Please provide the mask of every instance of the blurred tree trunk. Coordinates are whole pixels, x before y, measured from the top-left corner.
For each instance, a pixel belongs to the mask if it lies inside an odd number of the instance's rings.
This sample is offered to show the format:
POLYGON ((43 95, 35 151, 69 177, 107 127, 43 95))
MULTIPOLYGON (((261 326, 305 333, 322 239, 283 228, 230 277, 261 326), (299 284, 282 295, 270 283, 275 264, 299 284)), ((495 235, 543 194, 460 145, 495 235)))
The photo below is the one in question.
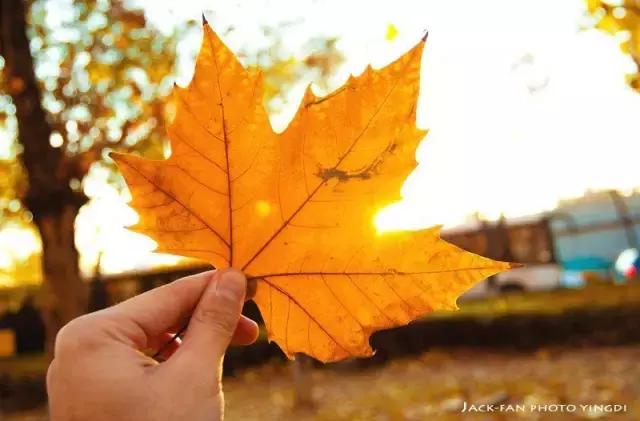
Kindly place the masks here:
POLYGON ((49 297, 44 317, 47 324, 48 336, 47 346, 51 345, 56 332, 66 323, 85 312, 87 308, 87 287, 81 278, 78 265, 78 254, 74 240, 74 223, 79 207, 73 204, 68 204, 60 208, 58 214, 46 214, 39 217, 33 216, 40 233, 42 243, 43 275, 49 297))
POLYGON ((68 172, 63 170, 64 159, 63 151, 50 145, 51 127, 41 103, 41 92, 35 73, 27 33, 25 1, 21 0, 0 0, 0 54, 5 58, 4 79, 15 106, 18 125, 18 139, 23 148, 20 159, 28 175, 29 187, 24 202, 32 214, 42 240, 42 263, 45 286, 52 295, 50 304, 45 310, 49 345, 60 327, 86 310, 86 288, 80 276, 77 251, 74 240, 74 225, 76 216, 85 199, 83 195, 73 191, 69 185, 68 172))
POLYGON ((315 408, 315 404, 313 398, 313 389, 312 368, 313 360, 309 357, 303 354, 296 354, 295 360, 292 361, 293 367, 294 399, 294 408, 303 410, 315 408))

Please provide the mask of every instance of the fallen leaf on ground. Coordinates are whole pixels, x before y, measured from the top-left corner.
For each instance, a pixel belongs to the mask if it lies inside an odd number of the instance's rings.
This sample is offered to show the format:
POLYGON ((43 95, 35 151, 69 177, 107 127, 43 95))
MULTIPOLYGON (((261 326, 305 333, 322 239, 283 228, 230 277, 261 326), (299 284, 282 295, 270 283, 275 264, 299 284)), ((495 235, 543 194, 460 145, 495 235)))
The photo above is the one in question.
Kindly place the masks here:
POLYGON ((155 161, 132 155, 113 154, 133 196, 131 204, 141 218, 133 230, 151 237, 159 244, 158 251, 203 259, 218 268, 233 267, 241 269, 256 286, 253 298, 262 313, 269 335, 289 357, 301 351, 323 362, 373 354, 368 340, 373 331, 401 325, 436 309, 455 309, 457 297, 480 280, 510 267, 509 263, 497 262, 462 250, 440 239, 438 227, 420 231, 378 233, 372 219, 383 206, 400 199, 400 186, 415 166, 415 149, 426 132, 415 127, 421 58, 424 40, 393 63, 377 71, 369 67, 359 76, 351 78, 339 89, 325 97, 318 97, 308 88, 293 120, 281 135, 273 131, 262 103, 262 78, 259 69, 245 69, 206 23, 203 40, 192 82, 185 88, 176 87, 177 114, 169 129, 172 151, 169 160, 155 161))

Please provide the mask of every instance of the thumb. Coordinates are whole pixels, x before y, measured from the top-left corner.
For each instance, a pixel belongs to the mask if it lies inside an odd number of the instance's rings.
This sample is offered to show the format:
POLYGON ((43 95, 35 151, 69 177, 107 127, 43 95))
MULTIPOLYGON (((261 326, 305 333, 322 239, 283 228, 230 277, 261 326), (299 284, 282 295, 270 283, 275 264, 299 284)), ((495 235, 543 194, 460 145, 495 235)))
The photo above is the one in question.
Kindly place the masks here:
POLYGON ((213 275, 211 281, 204 291, 189 323, 185 340, 180 349, 180 355, 175 355, 179 359, 185 359, 194 362, 202 370, 219 369, 224 354, 232 339, 242 311, 246 290, 246 278, 240 271, 230 269, 216 271, 213 275))

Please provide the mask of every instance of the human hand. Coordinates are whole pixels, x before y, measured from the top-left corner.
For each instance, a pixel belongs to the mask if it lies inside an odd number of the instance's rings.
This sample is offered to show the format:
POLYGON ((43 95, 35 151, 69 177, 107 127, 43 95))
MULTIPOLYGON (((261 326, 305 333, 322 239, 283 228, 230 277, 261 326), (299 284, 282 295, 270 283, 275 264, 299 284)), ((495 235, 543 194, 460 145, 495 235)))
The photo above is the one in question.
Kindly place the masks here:
POLYGON ((51 420, 140 420, 216 420, 222 418, 224 406, 221 380, 223 356, 229 344, 249 344, 257 340, 258 330, 256 323, 241 315, 246 289, 246 279, 240 272, 233 270, 223 270, 190 276, 140 295, 107 309, 77 318, 64 327, 57 335, 53 360, 46 375, 51 420), (142 349, 160 349, 191 316, 184 341, 180 345, 177 341, 160 356, 167 360, 161 363, 144 354, 142 349))

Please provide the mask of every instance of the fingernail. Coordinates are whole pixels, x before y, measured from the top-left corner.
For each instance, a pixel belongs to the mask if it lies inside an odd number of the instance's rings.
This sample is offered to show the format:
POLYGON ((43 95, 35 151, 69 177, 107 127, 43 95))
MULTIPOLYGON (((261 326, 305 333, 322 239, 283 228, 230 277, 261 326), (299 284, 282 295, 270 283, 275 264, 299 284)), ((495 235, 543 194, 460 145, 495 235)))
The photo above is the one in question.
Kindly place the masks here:
POLYGON ((219 294, 224 294, 228 296, 228 298, 238 301, 242 300, 246 290, 246 280, 244 275, 239 271, 231 269, 232 270, 226 270, 222 272, 217 283, 216 289, 219 294))

